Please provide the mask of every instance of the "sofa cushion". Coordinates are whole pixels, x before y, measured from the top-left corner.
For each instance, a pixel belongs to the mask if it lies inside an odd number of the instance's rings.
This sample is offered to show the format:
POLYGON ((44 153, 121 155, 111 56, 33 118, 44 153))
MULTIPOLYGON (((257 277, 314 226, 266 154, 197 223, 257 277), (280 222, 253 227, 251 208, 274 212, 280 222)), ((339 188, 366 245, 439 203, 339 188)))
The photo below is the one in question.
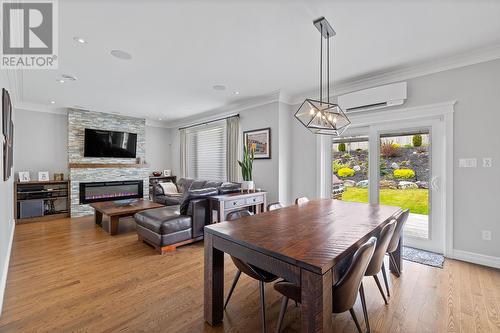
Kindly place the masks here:
POLYGON ((196 199, 201 199, 218 194, 218 189, 216 188, 205 188, 201 189, 190 189, 187 193, 180 205, 180 210, 181 214, 185 215, 187 214, 190 201, 196 199))
POLYGON ((187 191, 190 187, 194 180, 195 179, 187 178, 180 178, 177 182, 176 186, 177 184, 178 191, 179 193, 183 193, 187 191))
POLYGON ((188 229, 192 227, 191 217, 179 214, 179 206, 171 206, 169 207, 165 207, 147 210, 137 213, 134 217, 137 224, 145 228, 161 235, 164 235, 188 229))
POLYGON ((241 184, 237 183, 229 182, 224 182, 218 187, 219 191, 219 194, 226 194, 240 191, 241 189, 241 184))
POLYGON ((207 181, 204 186, 204 188, 216 188, 220 187, 223 183, 222 181, 207 181))
POLYGON ((162 204, 166 206, 171 206, 180 205, 183 200, 183 196, 181 195, 174 195, 176 196, 170 195, 159 195, 155 197, 155 202, 162 204))
POLYGON ((207 181, 203 180, 194 180, 189 188, 189 190, 197 190, 202 189, 204 188, 207 181))

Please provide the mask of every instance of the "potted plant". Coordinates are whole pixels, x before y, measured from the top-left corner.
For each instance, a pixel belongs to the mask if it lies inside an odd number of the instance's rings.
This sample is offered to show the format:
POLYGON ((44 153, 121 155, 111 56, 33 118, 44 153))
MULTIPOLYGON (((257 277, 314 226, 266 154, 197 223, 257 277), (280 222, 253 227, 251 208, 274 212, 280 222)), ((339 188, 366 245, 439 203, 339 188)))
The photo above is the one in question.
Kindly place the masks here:
POLYGON ((254 183, 252 179, 252 170, 254 158, 254 149, 249 149, 245 144, 243 155, 243 161, 238 161, 242 171, 242 175, 243 181, 241 186, 242 190, 247 190, 249 191, 254 189, 254 183))

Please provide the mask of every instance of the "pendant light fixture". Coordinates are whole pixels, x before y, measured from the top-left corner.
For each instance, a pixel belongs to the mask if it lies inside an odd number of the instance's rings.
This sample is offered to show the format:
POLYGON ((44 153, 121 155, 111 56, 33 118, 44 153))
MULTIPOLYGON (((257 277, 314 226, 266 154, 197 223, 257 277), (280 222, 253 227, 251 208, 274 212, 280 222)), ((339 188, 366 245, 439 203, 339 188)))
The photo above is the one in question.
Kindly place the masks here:
POLYGON ((323 16, 313 21, 313 23, 320 33, 320 75, 319 100, 306 98, 295 114, 295 117, 307 128, 312 132, 316 134, 321 134, 339 136, 345 131, 350 124, 349 120, 339 105, 330 102, 330 38, 336 35, 335 31, 323 16), (323 39, 326 39, 326 92, 326 101, 323 97, 323 44, 323 39))

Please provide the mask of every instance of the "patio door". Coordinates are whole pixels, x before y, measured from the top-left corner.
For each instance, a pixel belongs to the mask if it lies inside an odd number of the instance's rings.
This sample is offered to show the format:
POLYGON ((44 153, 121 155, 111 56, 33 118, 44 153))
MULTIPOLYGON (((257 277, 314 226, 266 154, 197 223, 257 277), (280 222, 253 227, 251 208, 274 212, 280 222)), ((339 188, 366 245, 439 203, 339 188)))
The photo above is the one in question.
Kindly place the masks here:
POLYGON ((370 184, 370 188, 373 193, 370 197, 370 202, 396 206, 411 210, 404 231, 404 241, 405 245, 444 254, 445 246, 444 239, 443 196, 441 186, 441 180, 443 169, 444 143, 441 124, 438 120, 423 121, 406 122, 403 124, 393 123, 389 125, 375 127, 372 132, 372 146, 377 146, 378 164, 371 174, 376 173, 377 181, 370 184))

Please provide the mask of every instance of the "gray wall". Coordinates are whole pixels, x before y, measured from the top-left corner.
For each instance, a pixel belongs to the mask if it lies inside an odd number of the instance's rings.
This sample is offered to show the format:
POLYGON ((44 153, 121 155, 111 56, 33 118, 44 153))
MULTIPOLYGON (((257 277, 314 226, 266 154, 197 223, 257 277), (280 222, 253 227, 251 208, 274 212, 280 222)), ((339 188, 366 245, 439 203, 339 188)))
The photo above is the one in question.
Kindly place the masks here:
POLYGON ((166 169, 171 169, 171 150, 170 129, 167 129, 159 127, 146 126, 146 161, 150 166, 150 171, 162 171, 166 169))
POLYGON ((460 250, 497 257, 500 257, 500 219, 497 209, 500 199, 500 132, 498 128, 500 121, 500 59, 484 63, 443 72, 413 79, 408 81, 408 101, 406 106, 414 106, 457 99, 454 117, 454 248, 460 250), (458 158, 478 158, 478 168, 458 168, 458 158), (482 168, 482 157, 493 157, 493 168, 482 168), (481 236, 481 230, 492 230, 492 241, 482 241, 481 236))
POLYGON ((14 158, 15 163, 16 179, 18 171, 31 171, 31 179, 38 179, 37 171, 49 171, 51 176, 55 172, 63 172, 67 178, 68 170, 67 123, 67 115, 63 114, 54 114, 18 109, 16 112, 17 125, 15 131, 15 136, 16 148, 14 158))
MULTIPOLYGON (((7 181, 3 181, 3 143, 0 147, 0 314, 1 314, 3 302, 3 298, 7 276, 10 248, 10 240, 14 229, 13 212, 13 183, 14 175, 7 181)), ((5 75, 3 73, 0 77, 0 88, 5 88, 10 89, 5 75)), ((13 115, 15 130, 16 132, 17 125, 16 110, 13 110, 13 115)), ((14 152, 18 148, 14 137, 14 152)), ((0 128, 2 128, 2 118, 0 115, 0 128)), ((0 134, 3 137, 3 134, 0 134)))

